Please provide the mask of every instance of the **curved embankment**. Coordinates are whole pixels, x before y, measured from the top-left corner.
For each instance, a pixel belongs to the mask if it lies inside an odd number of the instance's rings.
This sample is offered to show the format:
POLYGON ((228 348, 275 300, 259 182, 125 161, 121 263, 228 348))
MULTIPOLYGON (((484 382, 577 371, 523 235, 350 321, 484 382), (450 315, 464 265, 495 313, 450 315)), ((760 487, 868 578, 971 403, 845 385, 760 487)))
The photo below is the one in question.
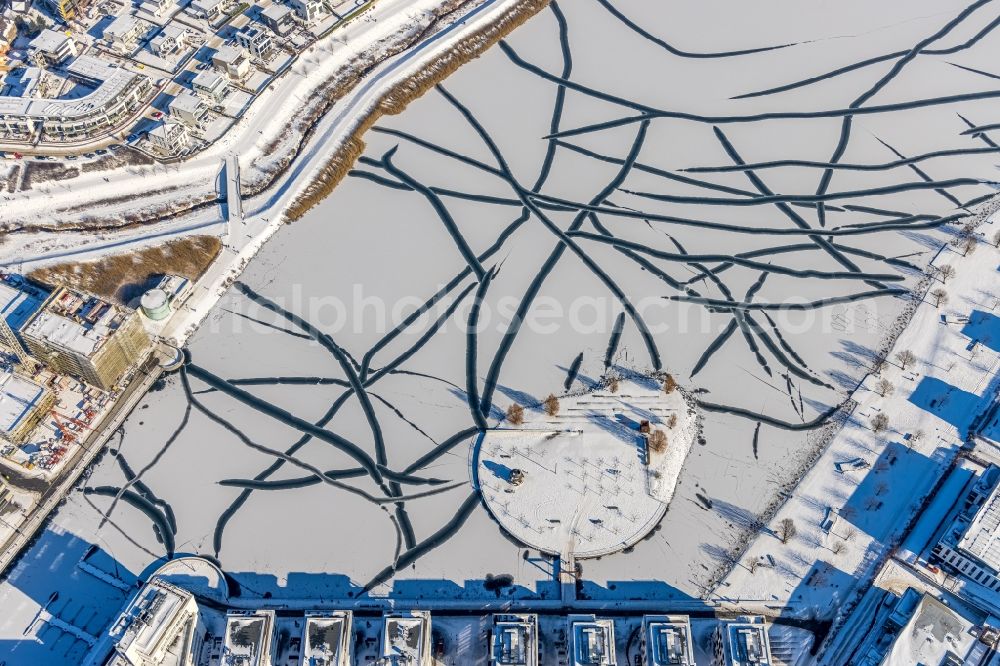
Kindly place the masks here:
POLYGON ((410 102, 418 98, 467 62, 477 57, 548 5, 549 0, 519 0, 492 24, 468 35, 434 61, 422 67, 421 71, 400 82, 385 94, 366 117, 359 122, 352 134, 344 143, 343 147, 332 156, 316 178, 307 186, 286 211, 285 216, 289 222, 299 219, 331 193, 351 169, 364 150, 365 145, 361 137, 384 115, 395 115, 403 111, 410 102))

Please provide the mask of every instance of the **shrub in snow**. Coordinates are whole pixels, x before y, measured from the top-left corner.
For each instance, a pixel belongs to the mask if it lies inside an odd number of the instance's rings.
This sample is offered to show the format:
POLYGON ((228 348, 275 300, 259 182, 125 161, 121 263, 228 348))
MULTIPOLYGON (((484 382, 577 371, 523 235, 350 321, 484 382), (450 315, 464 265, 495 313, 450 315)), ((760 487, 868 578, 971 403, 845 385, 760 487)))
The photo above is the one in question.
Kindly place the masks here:
POLYGON ((668 394, 672 393, 676 389, 678 385, 676 381, 671 374, 667 374, 663 384, 663 388, 664 392, 668 394))
POLYGON ((878 413, 871 419, 871 427, 874 433, 880 433, 884 431, 888 428, 889 421, 887 416, 883 413, 878 413))
POLYGON ((546 414, 552 417, 556 416, 559 412, 560 407, 558 398, 553 394, 549 394, 549 396, 544 400, 543 405, 546 414))
POLYGON ((507 421, 514 425, 522 425, 524 418, 524 411, 523 407, 516 403, 512 403, 509 407, 506 414, 507 421))
POLYGON ((649 450, 655 453, 662 453, 666 451, 668 443, 668 440, 665 432, 661 430, 657 429, 651 432, 648 438, 648 446, 649 450))

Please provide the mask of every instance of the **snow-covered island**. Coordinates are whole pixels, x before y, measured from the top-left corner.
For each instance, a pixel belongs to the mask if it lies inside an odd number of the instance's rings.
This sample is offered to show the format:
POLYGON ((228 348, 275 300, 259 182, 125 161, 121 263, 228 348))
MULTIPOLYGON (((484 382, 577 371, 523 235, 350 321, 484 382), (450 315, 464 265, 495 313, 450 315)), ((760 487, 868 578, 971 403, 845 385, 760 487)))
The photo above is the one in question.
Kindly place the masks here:
POLYGON ((521 424, 506 422, 481 434, 473 452, 476 481, 488 510, 506 531, 528 546, 558 557, 567 565, 578 559, 612 554, 634 545, 654 528, 666 512, 697 431, 695 412, 678 388, 666 394, 657 379, 639 377, 618 382, 614 393, 606 387, 591 392, 566 396, 551 404, 555 415, 540 407, 527 411, 521 424))

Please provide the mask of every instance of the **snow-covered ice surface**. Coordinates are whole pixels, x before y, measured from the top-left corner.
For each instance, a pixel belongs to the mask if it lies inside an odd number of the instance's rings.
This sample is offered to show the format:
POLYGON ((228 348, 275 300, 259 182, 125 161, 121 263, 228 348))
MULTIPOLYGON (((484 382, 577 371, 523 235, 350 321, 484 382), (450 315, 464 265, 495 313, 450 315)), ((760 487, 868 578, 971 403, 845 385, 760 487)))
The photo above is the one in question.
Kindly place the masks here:
MULTIPOLYGON (((715 589, 770 507, 779 505, 839 427, 828 418, 852 393, 896 329, 930 260, 993 192, 997 148, 988 130, 966 131, 996 120, 994 6, 945 1, 805 3, 652 3, 635 0, 582 0, 554 5, 429 94, 366 135, 367 153, 350 178, 303 220, 276 233, 190 342, 191 365, 131 416, 122 437, 68 502, 0 591, 0 603, 16 609, 0 619, 0 652, 25 638, 9 665, 56 663, 54 624, 31 620, 52 590, 86 595, 76 550, 62 555, 65 566, 45 576, 46 545, 63 533, 93 544, 125 580, 149 570, 170 553, 216 556, 248 596, 352 598, 365 593, 411 599, 559 597, 552 560, 507 539, 471 488, 469 448, 479 427, 496 424, 510 403, 536 404, 549 394, 590 389, 609 371, 670 371, 698 402, 703 429, 685 464, 669 510, 651 534, 626 552, 581 562, 580 599, 650 599, 692 606, 713 589, 722 596, 787 599, 824 554, 816 547, 789 549, 791 564, 758 578, 739 568, 715 589), (143 482, 102 521, 114 499, 92 489, 121 487, 137 472, 143 482)), ((951 308, 960 315, 981 308, 988 328, 995 269, 984 246, 957 265, 951 308)), ((943 337, 925 303, 907 344, 922 359, 943 337)), ((813 579, 815 590, 850 584, 872 558, 849 549, 850 566, 813 579)), ((906 379, 893 376, 899 400, 913 398, 906 379)), ((774 537, 761 537, 750 552, 773 549, 774 537)), ((927 483, 936 460, 915 471, 927 483)), ((820 481, 816 492, 844 493, 820 481)), ((860 438, 860 415, 847 437, 860 438)), ((800 511, 832 503, 824 497, 800 511)))

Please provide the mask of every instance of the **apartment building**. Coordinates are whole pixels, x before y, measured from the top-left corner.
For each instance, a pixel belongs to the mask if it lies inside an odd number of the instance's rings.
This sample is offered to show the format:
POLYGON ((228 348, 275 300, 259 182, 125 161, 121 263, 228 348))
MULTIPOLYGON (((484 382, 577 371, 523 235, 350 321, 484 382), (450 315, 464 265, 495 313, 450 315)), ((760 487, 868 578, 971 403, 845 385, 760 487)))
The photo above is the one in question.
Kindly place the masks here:
POLYGON ((115 622, 109 631, 115 646, 114 654, 108 662, 109 666, 194 666, 205 632, 196 600, 190 592, 159 579, 154 579, 144 586, 115 622))
POLYGON ((191 82, 193 91, 212 106, 220 106, 229 92, 229 85, 226 79, 218 74, 211 72, 204 71, 198 73, 191 82))
POLYGON ((290 4, 299 18, 307 23, 311 23, 319 18, 326 8, 322 0, 289 0, 290 4))
POLYGON ((21 328, 21 335, 28 349, 34 357, 59 373, 74 376, 102 390, 112 390, 126 373, 145 359, 151 349, 151 342, 144 330, 137 311, 111 303, 96 296, 64 287, 56 290, 21 328))
POLYGON ((147 31, 147 24, 131 15, 123 15, 118 17, 104 29, 103 38, 110 47, 118 53, 125 55, 132 53, 140 39, 147 31))
POLYGON ((147 77, 125 68, 113 67, 108 63, 92 56, 83 55, 76 58, 65 67, 69 77, 96 87, 92 92, 77 98, 67 99, 37 97, 0 97, 0 136, 11 140, 30 141, 39 140, 61 142, 95 137, 125 122, 139 110, 153 91, 152 83, 147 77))
POLYGON ((18 445, 23 444, 42 420, 48 414, 55 404, 55 393, 30 379, 10 372, 0 371, 0 439, 18 445))
POLYGON ((168 105, 168 111, 170 118, 182 123, 190 129, 196 130, 203 126, 206 121, 209 110, 208 104, 203 99, 193 92, 184 91, 173 98, 168 105))
POLYGON ((274 48, 274 44, 270 34, 259 26, 255 25, 251 25, 243 28, 236 35, 236 40, 239 45, 253 56, 261 60, 268 60, 274 48))
POLYGON ((31 61, 40 67, 50 67, 58 65, 77 55, 76 45, 72 38, 63 32, 59 32, 50 28, 45 28, 29 43, 28 54, 31 61))
POLYGON ((182 124, 178 122, 165 122, 158 125, 148 132, 148 137, 151 143, 163 152, 170 154, 176 154, 180 152, 190 145, 191 138, 187 128, 182 124))
POLYGON ((187 46, 189 35, 187 28, 175 23, 171 23, 163 27, 163 28, 149 43, 150 50, 159 57, 165 58, 183 49, 187 46))

